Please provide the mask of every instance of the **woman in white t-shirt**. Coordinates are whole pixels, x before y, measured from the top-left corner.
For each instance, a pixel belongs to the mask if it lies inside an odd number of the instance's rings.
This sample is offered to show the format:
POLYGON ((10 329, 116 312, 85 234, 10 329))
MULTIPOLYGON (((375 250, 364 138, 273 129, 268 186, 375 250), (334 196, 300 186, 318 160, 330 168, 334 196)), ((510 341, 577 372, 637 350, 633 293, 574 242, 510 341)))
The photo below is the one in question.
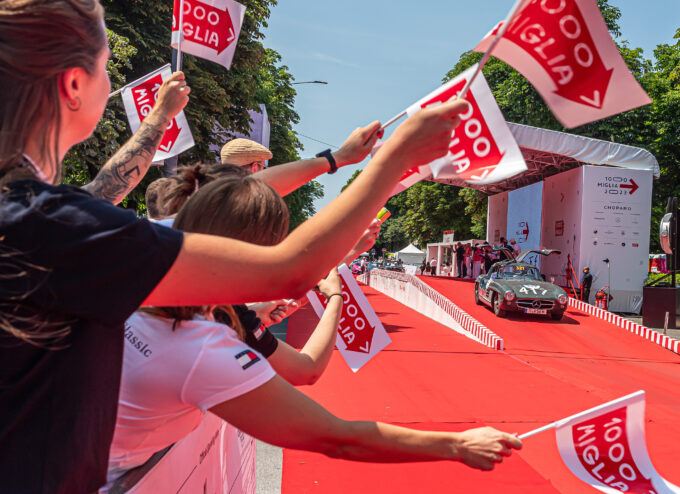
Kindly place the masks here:
MULTIPOLYGON (((419 431, 373 422, 347 422, 334 416, 279 377, 261 355, 244 344, 233 329, 212 319, 215 311, 204 307, 187 308, 156 308, 133 315, 126 324, 126 343, 117 422, 110 456, 109 485, 126 470, 142 464, 154 453, 181 439, 198 425, 203 414, 209 410, 254 437, 279 446, 321 452, 330 456, 360 461, 403 462, 447 459, 461 461, 476 468, 490 469, 522 444, 516 437, 488 428, 476 429, 460 433, 419 431)), ((190 232, 210 232, 216 236, 232 229, 231 222, 255 231, 263 243, 279 238, 288 228, 285 204, 270 187, 251 177, 218 179, 202 188, 187 203, 178 215, 175 226, 190 232), (238 209, 259 201, 262 210, 243 225, 239 221, 246 216, 238 209)), ((343 303, 339 292, 325 294, 331 303, 343 303)))

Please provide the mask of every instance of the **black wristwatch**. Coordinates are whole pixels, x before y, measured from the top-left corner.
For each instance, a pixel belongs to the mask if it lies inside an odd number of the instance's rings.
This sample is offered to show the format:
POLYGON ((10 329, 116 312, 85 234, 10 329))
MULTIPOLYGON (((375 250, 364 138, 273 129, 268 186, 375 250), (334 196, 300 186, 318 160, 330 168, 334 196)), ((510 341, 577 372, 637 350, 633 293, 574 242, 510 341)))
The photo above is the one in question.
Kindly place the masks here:
POLYGON ((316 155, 317 158, 323 157, 327 159, 330 165, 330 170, 327 172, 330 174, 334 174, 337 170, 338 168, 335 160, 330 149, 327 149, 317 154, 316 155))

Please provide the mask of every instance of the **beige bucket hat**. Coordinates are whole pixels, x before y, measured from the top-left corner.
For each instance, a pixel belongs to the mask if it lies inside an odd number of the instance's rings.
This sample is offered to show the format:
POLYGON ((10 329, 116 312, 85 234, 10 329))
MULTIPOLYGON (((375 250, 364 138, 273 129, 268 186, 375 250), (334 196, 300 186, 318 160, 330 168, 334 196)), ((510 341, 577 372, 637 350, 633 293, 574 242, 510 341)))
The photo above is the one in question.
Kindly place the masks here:
POLYGON ((221 162, 224 164, 231 164, 241 166, 245 166, 255 162, 260 162, 264 163, 266 160, 270 159, 274 156, 269 149, 254 141, 242 138, 237 138, 226 143, 221 150, 221 162))

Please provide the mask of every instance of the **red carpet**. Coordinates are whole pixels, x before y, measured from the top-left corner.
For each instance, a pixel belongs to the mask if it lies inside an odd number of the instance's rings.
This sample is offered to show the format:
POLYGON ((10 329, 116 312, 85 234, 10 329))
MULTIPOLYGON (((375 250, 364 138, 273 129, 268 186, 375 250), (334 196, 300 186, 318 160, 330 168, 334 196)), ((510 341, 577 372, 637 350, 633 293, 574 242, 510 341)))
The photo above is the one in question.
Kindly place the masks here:
MULTIPOLYGON (((483 309, 479 309, 480 320, 505 338, 509 352, 496 352, 474 342, 367 287, 365 291, 394 342, 355 375, 349 369, 337 351, 320 382, 302 390, 341 418, 378 420, 418 428, 455 431, 488 424, 511 432, 523 432, 639 388, 648 390, 648 443, 654 464, 666 478, 680 482, 675 466, 680 427, 676 423, 680 414, 680 401, 675 384, 679 384, 680 357, 621 331, 584 323, 587 316, 572 314, 561 324, 512 320, 499 323, 489 311, 490 319, 482 320, 483 309), (608 350, 597 346, 599 341, 607 342, 608 350), (590 333, 599 333, 594 342, 590 333)), ((284 450, 283 494, 314 492, 324 493, 517 492, 553 492, 576 493, 593 491, 574 477, 563 464, 556 449, 553 432, 526 439, 524 450, 490 473, 476 472, 457 463, 442 462, 427 464, 395 465, 362 464, 328 459, 321 455, 284 450)), ((316 317, 308 306, 292 316, 288 329, 288 341, 298 348, 316 322, 316 317)), ((456 296, 453 300, 457 304, 473 286, 441 279, 456 296)))

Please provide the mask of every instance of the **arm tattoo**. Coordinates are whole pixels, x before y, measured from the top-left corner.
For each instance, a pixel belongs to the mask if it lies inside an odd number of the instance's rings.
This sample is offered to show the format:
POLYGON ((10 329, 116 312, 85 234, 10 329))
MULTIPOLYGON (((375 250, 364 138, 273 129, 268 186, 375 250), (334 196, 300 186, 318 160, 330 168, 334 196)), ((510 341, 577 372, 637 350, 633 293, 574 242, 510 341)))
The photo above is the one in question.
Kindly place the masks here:
POLYGON ((96 197, 118 205, 138 184, 146 174, 166 129, 167 122, 152 123, 145 120, 137 131, 102 168, 93 181, 82 187, 96 197))

